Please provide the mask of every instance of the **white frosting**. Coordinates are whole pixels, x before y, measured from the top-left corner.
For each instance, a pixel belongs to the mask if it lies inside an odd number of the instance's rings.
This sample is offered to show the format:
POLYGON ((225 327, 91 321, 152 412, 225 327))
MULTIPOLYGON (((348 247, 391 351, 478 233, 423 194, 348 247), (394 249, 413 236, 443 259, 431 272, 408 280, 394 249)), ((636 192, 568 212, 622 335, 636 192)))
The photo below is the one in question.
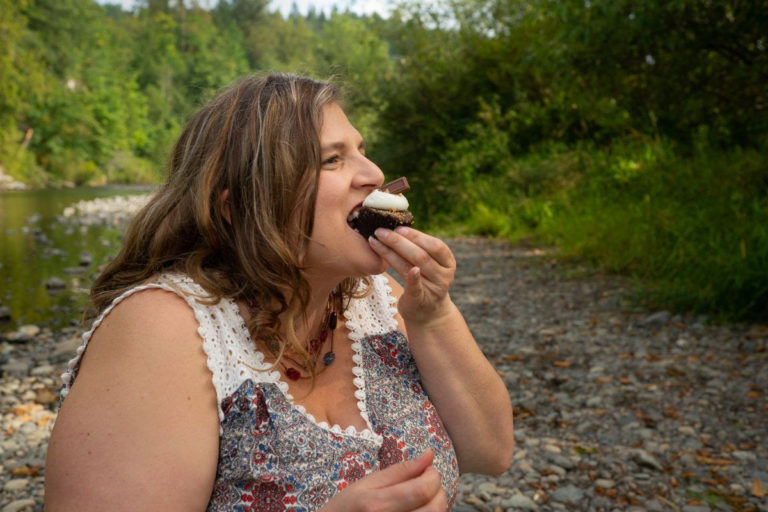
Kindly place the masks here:
POLYGON ((403 211, 408 210, 409 204, 406 198, 401 194, 392 194, 379 190, 375 190, 367 196, 363 203, 364 207, 386 210, 394 210, 403 211))

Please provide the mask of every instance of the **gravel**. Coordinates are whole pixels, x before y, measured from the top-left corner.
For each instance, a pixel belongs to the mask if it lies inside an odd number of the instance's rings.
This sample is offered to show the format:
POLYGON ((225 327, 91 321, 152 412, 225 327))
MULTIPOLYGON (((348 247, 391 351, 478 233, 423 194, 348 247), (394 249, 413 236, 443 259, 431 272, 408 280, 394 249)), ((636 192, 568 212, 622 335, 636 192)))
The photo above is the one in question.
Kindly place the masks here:
MULTIPOLYGON (((636 308, 627 299, 631 284, 621 277, 600 275, 576 263, 558 262, 552 250, 519 246, 482 238, 449 239, 460 265, 451 296, 464 313, 476 338, 507 386, 515 409, 516 449, 511 469, 499 477, 463 474, 455 511, 665 511, 688 512, 731 510, 768 512, 768 358, 766 325, 709 325, 704 318, 636 308)), ((54 332, 26 325, 15 332, 0 335, 0 512, 42 510, 45 451, 58 404, 59 376, 77 346, 82 331, 76 327, 54 332)))

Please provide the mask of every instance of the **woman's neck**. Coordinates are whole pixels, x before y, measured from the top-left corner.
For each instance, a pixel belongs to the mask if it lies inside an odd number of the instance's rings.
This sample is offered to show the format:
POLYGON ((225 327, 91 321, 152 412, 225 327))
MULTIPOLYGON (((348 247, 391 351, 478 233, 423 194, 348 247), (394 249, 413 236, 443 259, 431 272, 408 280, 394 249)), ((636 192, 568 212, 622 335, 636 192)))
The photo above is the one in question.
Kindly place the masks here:
POLYGON ((331 295, 336 288, 338 283, 310 283, 311 292, 309 301, 305 310, 305 314, 304 318, 299 318, 296 327, 296 335, 299 340, 308 340, 314 336, 322 328, 321 324, 326 316, 331 295))

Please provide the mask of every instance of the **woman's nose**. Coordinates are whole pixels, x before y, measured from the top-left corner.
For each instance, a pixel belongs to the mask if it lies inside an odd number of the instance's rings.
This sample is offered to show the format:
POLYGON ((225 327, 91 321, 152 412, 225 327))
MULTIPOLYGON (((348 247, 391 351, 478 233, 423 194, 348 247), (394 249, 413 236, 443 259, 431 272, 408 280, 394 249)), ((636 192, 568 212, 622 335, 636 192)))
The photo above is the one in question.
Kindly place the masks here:
POLYGON ((365 187, 377 188, 384 183, 384 175, 380 168, 372 161, 366 157, 363 157, 360 168, 357 173, 356 177, 358 186, 365 187))

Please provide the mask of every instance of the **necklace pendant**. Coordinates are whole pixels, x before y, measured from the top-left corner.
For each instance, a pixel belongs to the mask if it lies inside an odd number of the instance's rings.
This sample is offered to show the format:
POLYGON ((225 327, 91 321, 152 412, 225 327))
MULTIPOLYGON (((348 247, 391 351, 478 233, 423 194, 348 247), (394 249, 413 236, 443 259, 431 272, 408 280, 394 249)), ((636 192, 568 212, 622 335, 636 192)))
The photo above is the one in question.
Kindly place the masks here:
POLYGON ((324 366, 328 366, 335 361, 335 353, 332 351, 328 351, 323 357, 323 362, 324 366))
POLYGON ((286 371, 286 375, 289 379, 293 381, 297 381, 301 376, 300 372, 294 368, 287 368, 286 371))
POLYGON ((337 326, 337 315, 335 311, 333 311, 330 316, 328 326, 330 330, 335 330, 337 326))

